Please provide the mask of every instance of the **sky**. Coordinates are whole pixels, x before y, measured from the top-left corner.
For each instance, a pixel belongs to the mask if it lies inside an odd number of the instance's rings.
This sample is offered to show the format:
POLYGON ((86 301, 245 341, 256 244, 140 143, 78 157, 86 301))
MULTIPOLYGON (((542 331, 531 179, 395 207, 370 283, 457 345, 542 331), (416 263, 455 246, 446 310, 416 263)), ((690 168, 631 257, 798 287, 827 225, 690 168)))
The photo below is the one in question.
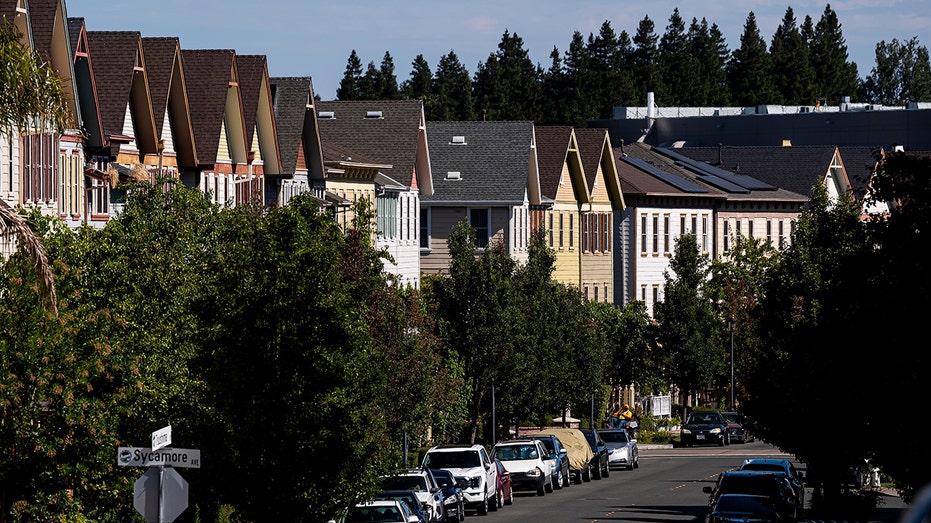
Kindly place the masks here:
MULTIPOLYGON (((352 51, 356 51, 365 69, 370 61, 379 67, 386 51, 392 56, 399 83, 409 78, 415 56, 423 55, 434 73, 440 58, 452 51, 471 75, 496 49, 505 31, 520 37, 532 61, 546 69, 551 63, 550 54, 555 46, 563 56, 576 30, 586 37, 598 33, 604 21, 609 21, 616 34, 625 31, 633 37, 641 20, 648 16, 654 23, 656 36, 662 36, 676 7, 687 29, 693 18, 718 25, 730 50, 737 49, 749 12, 753 12, 766 46, 790 6, 800 27, 808 15, 817 23, 829 2, 820 1, 724 0, 641 1, 607 0, 384 0, 261 0, 161 0, 157 2, 98 0, 65 0, 68 17, 84 17, 88 31, 139 31, 143 37, 176 36, 183 49, 232 49, 238 54, 266 55, 271 76, 312 76, 315 93, 324 100, 333 100, 352 51)), ((829 3, 837 15, 848 48, 849 60, 856 62, 861 77, 867 76, 875 65, 876 43, 897 40, 903 43, 917 37, 920 46, 931 46, 931 11, 926 0, 840 0, 829 3)))

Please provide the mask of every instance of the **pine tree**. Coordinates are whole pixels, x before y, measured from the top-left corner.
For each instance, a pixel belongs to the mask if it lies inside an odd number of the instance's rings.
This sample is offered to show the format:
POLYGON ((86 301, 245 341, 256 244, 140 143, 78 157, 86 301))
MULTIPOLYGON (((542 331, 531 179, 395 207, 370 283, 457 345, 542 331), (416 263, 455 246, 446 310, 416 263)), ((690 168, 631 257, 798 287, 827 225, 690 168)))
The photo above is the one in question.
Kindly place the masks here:
POLYGON ((827 5, 815 29, 809 44, 809 53, 815 80, 815 92, 819 98, 825 98, 827 103, 838 104, 842 96, 856 96, 859 80, 856 62, 848 62, 847 48, 836 13, 827 5))
POLYGON ((459 60, 453 50, 441 57, 432 86, 432 96, 430 106, 425 108, 428 120, 470 121, 475 119, 474 103, 472 96, 472 85, 469 73, 459 60))
POLYGON ((380 98, 381 86, 382 85, 381 72, 377 67, 376 69, 374 62, 369 62, 366 68, 366 71, 358 83, 359 89, 359 100, 376 100, 380 98))
POLYGON ((358 100, 361 96, 360 83, 362 79, 362 64, 357 52, 353 49, 347 61, 347 65, 343 76, 337 89, 336 94, 338 99, 343 101, 350 100, 358 100))
POLYGON ((698 61, 689 53, 687 36, 684 23, 677 8, 675 8, 659 44, 659 65, 662 77, 664 81, 666 95, 660 102, 665 105, 685 106, 694 105, 699 97, 695 95, 700 81, 698 61))
POLYGON ((728 81, 732 97, 737 105, 746 106, 771 103, 775 96, 775 92, 772 87, 771 71, 772 67, 769 55, 764 41, 760 34, 754 13, 750 12, 747 18, 741 38, 741 46, 733 52, 731 59, 728 65, 728 81))
POLYGON ((379 75, 380 84, 379 85, 379 99, 386 100, 392 100, 399 99, 399 91, 397 79, 395 72, 395 67, 392 56, 386 51, 380 66, 379 75))
POLYGON ((433 74, 428 63, 422 54, 418 54, 412 62, 412 70, 408 79, 403 82, 400 89, 402 96, 407 99, 419 99, 425 101, 431 91, 433 74))
POLYGON ((542 70, 533 64, 528 53, 523 47, 523 40, 516 33, 512 35, 506 30, 496 52, 490 55, 484 64, 480 64, 474 80, 474 93, 477 105, 482 111, 487 111, 487 118, 493 120, 536 120, 541 115, 542 91, 541 82, 542 70))
POLYGON ((659 51, 657 46, 658 38, 654 31, 654 22, 646 15, 643 20, 639 23, 637 31, 632 39, 634 46, 631 66, 634 76, 634 99, 639 100, 641 105, 645 103, 647 92, 653 92, 656 100, 662 99, 664 92, 662 77, 658 64, 659 51))
MULTIPOLYGON (((591 80, 592 59, 590 55, 590 49, 586 44, 582 35, 579 31, 575 31, 563 59, 563 79, 562 90, 564 119, 553 123, 567 125, 581 125, 591 113, 592 102, 589 87, 591 80)), ((557 99, 555 103, 560 104, 557 99)))
POLYGON ((687 37, 687 52, 696 62, 698 69, 698 73, 694 75, 692 82, 694 86, 688 101, 689 105, 700 106, 723 106, 728 104, 729 97, 727 84, 726 67, 727 59, 730 54, 722 35, 716 26, 709 27, 707 20, 703 18, 700 22, 693 18, 687 37))
POLYGON ((810 64, 808 53, 808 47, 799 29, 793 10, 790 6, 786 11, 781 24, 775 31, 770 47, 770 52, 773 62, 773 79, 778 96, 774 103, 779 103, 795 105, 814 105, 813 81, 814 74, 810 64))
POLYGON ((355 50, 353 49, 348 59, 344 74, 337 89, 336 95, 339 100, 355 100, 360 99, 361 94, 360 87, 363 75, 363 68, 361 60, 355 50))
POLYGON ((622 72, 628 69, 620 46, 620 42, 609 21, 605 20, 601 27, 598 36, 589 38, 588 52, 591 62, 591 83, 589 87, 591 94, 591 107, 586 119, 601 118, 611 118, 614 106, 621 104, 623 90, 631 88, 625 84, 622 72))

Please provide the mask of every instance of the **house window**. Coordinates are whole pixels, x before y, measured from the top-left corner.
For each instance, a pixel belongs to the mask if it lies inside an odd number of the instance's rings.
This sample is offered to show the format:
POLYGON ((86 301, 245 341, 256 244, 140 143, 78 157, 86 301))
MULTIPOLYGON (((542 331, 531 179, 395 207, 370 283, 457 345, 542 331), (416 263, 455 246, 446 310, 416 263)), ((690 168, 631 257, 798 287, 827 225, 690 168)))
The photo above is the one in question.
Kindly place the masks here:
POLYGON ((574 248, 574 214, 569 214, 569 248, 572 249, 574 248))
POLYGON ((420 211, 420 249, 430 249, 429 224, 430 215, 429 208, 422 208, 420 211))
POLYGON ((22 140, 21 161, 23 173, 22 200, 30 203, 48 202, 54 199, 58 184, 58 136, 50 133, 43 134, 32 134, 24 136, 22 140))
POLYGON ((555 232, 554 229, 554 215, 552 212, 548 214, 549 222, 548 232, 549 234, 549 244, 550 248, 555 248, 554 237, 555 232))
POLYGON ((767 241, 771 246, 772 244, 772 221, 769 219, 767 219, 766 224, 766 235, 767 241))
POLYGON ((647 249, 647 219, 646 215, 641 215, 641 253, 646 255, 647 249))
POLYGON ((376 231, 379 238, 384 239, 398 239, 398 207, 399 205, 397 193, 387 193, 383 195, 376 197, 376 231))
POLYGON ((645 303, 646 305, 647 301, 647 297, 646 293, 647 289, 645 285, 641 287, 641 301, 645 303))
POLYGON ((748 234, 749 238, 754 238, 754 222, 752 219, 748 221, 748 234))
POLYGON ((564 217, 563 213, 559 213, 559 248, 562 249, 564 248, 564 217))
POLYGON ((730 224, 729 220, 724 219, 723 224, 723 248, 724 252, 729 252, 729 236, 730 224))
POLYGON ((584 297, 587 301, 589 298, 589 287, 588 285, 584 285, 584 297))
POLYGON ((664 215, 663 222, 663 252, 667 254, 670 253, 670 234, 669 230, 670 224, 670 219, 669 215, 664 215))
POLYGON ((778 224, 778 234, 779 248, 782 249, 785 243, 784 232, 784 221, 779 219, 778 224))
POLYGON ((659 219, 658 215, 653 215, 652 220, 653 229, 652 234, 652 253, 656 255, 659 251, 659 219))
POLYGON ((469 209, 469 222, 471 226, 475 231, 475 246, 478 248, 484 248, 488 246, 490 235, 490 216, 489 218, 490 209, 483 208, 477 209, 469 209))
POLYGON ((736 221, 736 235, 741 237, 742 233, 742 220, 738 218, 736 221))
POLYGON ((581 234, 581 248, 583 252, 590 252, 593 246, 591 244, 589 234, 591 228, 592 214, 582 214, 581 225, 582 229, 581 234))
POLYGON ((599 301, 599 288, 596 284, 594 287, 594 300, 595 302, 599 301))
POLYGON ((607 302, 609 301, 609 290, 608 292, 609 287, 608 284, 605 284, 604 287, 604 301, 607 302))
POLYGON ((603 224, 604 229, 603 234, 603 249, 606 253, 612 251, 612 239, 611 235, 612 225, 612 219, 613 217, 611 213, 607 213, 604 215, 603 224))
POLYGON ((708 252, 708 217, 703 215, 702 220, 702 252, 708 252))
POLYGON ((691 227, 690 232, 696 236, 696 242, 697 240, 698 232, 697 221, 697 217, 696 215, 692 215, 691 220, 691 227))
POLYGON ((652 289, 652 297, 654 305, 659 301, 659 287, 658 285, 654 285, 652 289))
POLYGON ((686 219, 685 215, 681 215, 680 218, 680 228, 679 235, 680 237, 685 234, 686 234, 686 219))

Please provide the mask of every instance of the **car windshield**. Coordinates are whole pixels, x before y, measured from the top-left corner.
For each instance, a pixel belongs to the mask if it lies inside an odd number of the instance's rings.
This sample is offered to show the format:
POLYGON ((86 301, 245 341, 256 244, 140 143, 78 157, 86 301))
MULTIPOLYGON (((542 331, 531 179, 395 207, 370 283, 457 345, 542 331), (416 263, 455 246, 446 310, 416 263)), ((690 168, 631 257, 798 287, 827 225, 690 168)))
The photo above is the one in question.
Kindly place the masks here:
POLYGON ((507 446, 498 447, 493 451, 493 456, 503 461, 526 460, 534 460, 540 457, 536 446, 532 445, 505 445, 507 446))
POLYGON ((391 500, 404 501, 411 507, 415 507, 419 505, 416 495, 412 493, 408 494, 400 493, 380 493, 375 496, 375 500, 391 500))
POLYGON ((781 472, 785 473, 786 469, 781 465, 777 464, 763 463, 755 463, 751 462, 743 465, 742 470, 751 470, 768 471, 781 472))
POLYGON ((435 479, 438 485, 442 488, 450 488, 454 486, 455 482, 451 474, 448 473, 444 474, 441 472, 434 472, 435 479))
POLYGON ((423 476, 415 475, 404 475, 400 476, 392 476, 384 478, 382 482, 382 488, 386 490, 410 490, 416 492, 424 492, 429 490, 426 484, 426 480, 423 476))
POLYGON ((719 422, 719 418, 713 413, 693 413, 695 412, 689 414, 687 421, 687 424, 711 424, 719 422))
POLYGON ((550 454, 554 454, 556 452, 554 442, 550 439, 542 439, 540 440, 539 440, 550 454))
POLYGON ((737 419, 736 415, 730 414, 722 414, 722 417, 729 423, 739 423, 738 419, 737 419))
POLYGON ((384 507, 354 507, 345 518, 345 523, 378 522, 404 522, 405 520, 400 511, 395 506, 386 506, 384 507))
POLYGON ((607 443, 626 443, 629 441, 627 433, 622 431, 613 432, 609 431, 601 432, 602 439, 607 443))
POLYGON ((424 466, 434 469, 457 468, 469 468, 481 466, 481 459, 476 451, 469 450, 453 451, 428 452, 424 459, 424 466))

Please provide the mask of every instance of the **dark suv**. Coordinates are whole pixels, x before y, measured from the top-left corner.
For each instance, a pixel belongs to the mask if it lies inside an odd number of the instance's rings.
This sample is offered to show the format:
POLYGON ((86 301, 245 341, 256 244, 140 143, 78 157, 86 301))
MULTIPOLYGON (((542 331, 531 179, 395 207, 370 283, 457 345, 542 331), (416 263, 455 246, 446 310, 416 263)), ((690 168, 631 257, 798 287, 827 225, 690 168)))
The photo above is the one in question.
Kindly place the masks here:
POLYGON ((598 433, 592 429, 584 429, 580 431, 585 435, 594 455, 592 462, 592 471, 594 479, 601 479, 610 476, 609 457, 609 451, 606 444, 598 433))
POLYGON ((552 435, 533 435, 532 438, 540 441, 550 456, 551 459, 556 460, 557 465, 553 475, 554 488, 558 489, 569 486, 571 484, 569 459, 567 450, 556 436, 552 435))
POLYGON ((715 500, 723 494, 746 494, 763 495, 769 497, 773 502, 777 511, 786 521, 795 521, 803 508, 798 505, 798 500, 789 481, 783 472, 728 470, 720 473, 714 487, 708 486, 702 488, 703 492, 709 494, 709 508, 713 506, 715 500))
POLYGON ((680 437, 681 444, 688 447, 701 444, 716 444, 720 446, 728 445, 730 441, 727 429, 727 422, 719 411, 691 411, 681 428, 680 437))

